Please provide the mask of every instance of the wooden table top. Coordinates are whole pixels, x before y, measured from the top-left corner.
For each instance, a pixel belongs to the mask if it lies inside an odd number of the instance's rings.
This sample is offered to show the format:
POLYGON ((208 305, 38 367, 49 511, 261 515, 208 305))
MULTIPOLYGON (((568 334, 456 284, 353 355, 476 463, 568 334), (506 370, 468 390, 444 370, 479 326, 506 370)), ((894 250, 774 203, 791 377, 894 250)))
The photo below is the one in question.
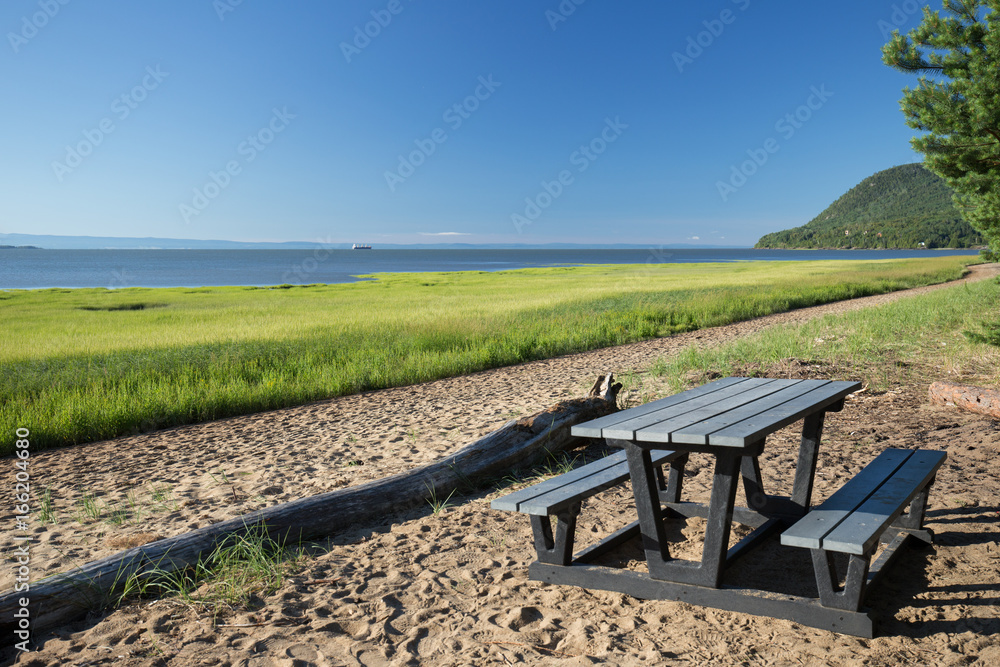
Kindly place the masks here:
POLYGON ((809 415, 829 408, 862 386, 859 382, 728 377, 658 400, 573 426, 571 432, 574 436, 612 439, 644 443, 681 445, 675 449, 684 449, 683 445, 729 448, 744 448, 774 432, 809 415))

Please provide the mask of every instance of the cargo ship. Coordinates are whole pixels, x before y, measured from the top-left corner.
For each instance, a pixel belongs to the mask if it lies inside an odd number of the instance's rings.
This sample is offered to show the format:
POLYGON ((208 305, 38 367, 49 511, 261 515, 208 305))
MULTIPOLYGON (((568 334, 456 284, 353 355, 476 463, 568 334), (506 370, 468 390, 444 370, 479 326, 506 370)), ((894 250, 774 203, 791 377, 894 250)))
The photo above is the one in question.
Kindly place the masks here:
POLYGON ((359 244, 355 243, 352 247, 353 250, 371 250, 372 246, 369 244, 359 244))

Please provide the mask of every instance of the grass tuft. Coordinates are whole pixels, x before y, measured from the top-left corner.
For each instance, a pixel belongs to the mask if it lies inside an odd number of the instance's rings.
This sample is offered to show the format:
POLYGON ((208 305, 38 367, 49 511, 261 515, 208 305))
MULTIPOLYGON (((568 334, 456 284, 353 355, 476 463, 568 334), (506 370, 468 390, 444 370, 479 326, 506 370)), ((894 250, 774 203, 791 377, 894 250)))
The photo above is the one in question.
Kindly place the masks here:
POLYGON ((212 552, 187 569, 167 572, 155 569, 143 578, 136 590, 139 594, 175 597, 186 603, 213 608, 217 612, 225 607, 247 607, 257 595, 268 595, 280 588, 288 574, 305 555, 301 544, 290 546, 271 537, 262 523, 246 526, 246 531, 227 535, 212 552))
POLYGON ((454 488, 445 499, 438 499, 436 488, 433 483, 431 483, 426 485, 428 493, 427 501, 431 508, 434 515, 436 516, 440 514, 446 509, 451 506, 450 501, 456 490, 454 488))
POLYGON ((54 509, 52 498, 51 489, 47 486, 43 491, 39 501, 39 508, 38 517, 42 524, 57 523, 57 518, 54 509))

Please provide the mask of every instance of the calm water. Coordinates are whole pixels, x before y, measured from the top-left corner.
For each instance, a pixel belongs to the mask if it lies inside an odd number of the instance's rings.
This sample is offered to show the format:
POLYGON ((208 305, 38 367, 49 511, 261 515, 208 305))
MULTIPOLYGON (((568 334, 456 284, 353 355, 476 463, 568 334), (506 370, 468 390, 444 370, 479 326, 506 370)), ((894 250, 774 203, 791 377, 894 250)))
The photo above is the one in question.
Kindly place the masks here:
POLYGON ((359 275, 384 272, 491 271, 535 267, 590 264, 627 264, 780 260, 871 259, 977 254, 974 250, 806 250, 702 249, 432 250, 169 250, 49 250, 3 249, 0 253, 0 289, 30 289, 60 287, 187 287, 233 285, 262 285, 355 282, 359 275))

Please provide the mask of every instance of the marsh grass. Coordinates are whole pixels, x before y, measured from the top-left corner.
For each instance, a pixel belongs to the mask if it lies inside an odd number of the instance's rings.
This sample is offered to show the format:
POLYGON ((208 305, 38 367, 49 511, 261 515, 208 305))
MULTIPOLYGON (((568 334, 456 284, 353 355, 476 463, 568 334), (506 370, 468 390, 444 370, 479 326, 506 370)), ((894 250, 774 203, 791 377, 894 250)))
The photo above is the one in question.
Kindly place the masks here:
POLYGON ((0 454, 12 452, 15 428, 30 427, 34 449, 69 445, 305 403, 334 396, 408 384, 706 327, 816 304, 955 279, 972 257, 862 262, 763 262, 566 267, 486 273, 383 274, 361 283, 265 288, 16 290, 5 292, 0 307, 6 343, 0 350, 0 454))
MULTIPOLYGON (((102 502, 91 489, 77 489, 73 495, 77 498, 69 501, 75 509, 73 517, 79 524, 88 524, 102 521, 118 527, 128 524, 139 524, 144 516, 164 511, 171 512, 179 509, 179 502, 173 496, 173 488, 166 484, 148 484, 148 498, 143 499, 134 488, 126 492, 123 498, 115 502, 107 501, 102 502)), ((46 486, 40 495, 37 516, 42 524, 58 522, 52 490, 46 486)))
MULTIPOLYGON (((980 322, 985 313, 996 313, 1000 307, 1000 282, 986 281, 955 287, 861 311, 825 316, 802 325, 773 328, 709 350, 689 349, 677 359, 656 361, 644 374, 654 382, 670 384, 673 392, 690 386, 692 375, 745 373, 756 368, 773 375, 773 370, 792 359, 819 365, 828 379, 860 379, 871 389, 916 377, 922 382, 948 374, 997 385, 996 367, 1000 360, 1000 349, 966 339, 962 331, 980 322)), ((302 544, 290 547, 269 537, 263 526, 251 526, 241 535, 232 535, 192 567, 178 572, 154 571, 150 576, 124 578, 114 598, 94 596, 101 603, 118 604, 129 595, 167 596, 217 612, 226 607, 251 605, 256 595, 273 593, 307 556, 302 544)), ((479 481, 471 487, 497 486, 496 494, 572 469, 583 462, 567 453, 555 453, 533 468, 510 473, 501 480, 479 481)), ((501 549, 508 543, 508 534, 494 530, 489 539, 491 548, 501 549)), ((436 514, 446 508, 451 496, 441 502, 431 484, 427 488, 436 514)), ((159 501, 169 501, 169 488, 160 487, 159 501)), ((954 499, 955 504, 967 504, 965 500, 954 499)))
POLYGON ((179 505, 177 501, 173 496, 173 490, 171 486, 167 484, 149 484, 149 494, 151 502, 154 508, 167 511, 174 511, 178 509, 179 505))
POLYGON ((987 344, 1000 347, 1000 320, 983 320, 978 325, 978 330, 964 329, 963 333, 968 339, 976 343, 987 344))
POLYGON ((209 471, 209 475, 213 481, 217 485, 227 485, 232 483, 224 469, 220 468, 218 476, 210 472, 209 471))

